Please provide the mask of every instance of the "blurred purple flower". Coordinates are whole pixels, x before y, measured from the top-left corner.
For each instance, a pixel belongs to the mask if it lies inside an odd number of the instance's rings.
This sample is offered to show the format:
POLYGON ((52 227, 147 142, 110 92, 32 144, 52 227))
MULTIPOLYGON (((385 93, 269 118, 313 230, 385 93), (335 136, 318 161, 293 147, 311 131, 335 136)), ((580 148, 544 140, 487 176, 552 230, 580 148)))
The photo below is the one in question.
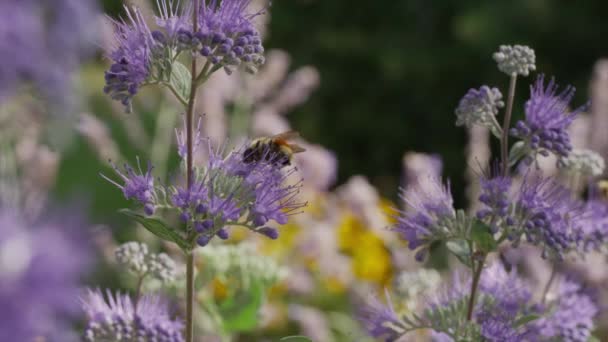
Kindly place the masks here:
POLYGON ((591 296, 585 293, 580 284, 569 280, 563 280, 559 285, 559 289, 554 303, 549 303, 548 313, 548 317, 544 317, 533 322, 534 333, 538 335, 540 339, 547 340, 552 339, 563 341, 570 341, 581 342, 588 341, 594 328, 593 318, 598 314, 599 310, 591 296))
POLYGON ((585 203, 585 213, 581 219, 576 221, 580 242, 579 251, 585 253, 594 250, 599 250, 607 244, 608 240, 608 205, 604 200, 598 199, 592 199, 585 203))
POLYGON ((390 298, 386 297, 389 304, 385 305, 379 301, 376 297, 372 297, 370 301, 359 311, 358 318, 366 331, 371 336, 386 342, 392 342, 396 340, 405 333, 404 323, 400 320, 397 314, 394 310, 390 302, 390 298))
POLYGON ((105 297, 101 290, 88 290, 81 303, 88 319, 85 335, 86 341, 127 341, 138 340, 143 337, 147 340, 170 342, 180 342, 185 340, 182 335, 183 325, 180 321, 171 319, 166 302, 156 295, 143 295, 138 302, 136 308, 128 295, 119 294, 114 295, 108 290, 105 297))
POLYGON ((531 88, 531 95, 525 106, 525 120, 517 122, 514 128, 510 130, 511 135, 525 140, 529 148, 534 152, 546 156, 551 152, 559 156, 567 156, 572 149, 572 147, 568 133, 568 128, 577 115, 581 112, 585 110, 587 106, 580 107, 573 111, 569 111, 568 107, 574 95, 575 91, 574 87, 569 86, 560 93, 557 93, 558 86, 552 78, 545 88, 543 75, 539 75, 536 82, 531 88))
MULTIPOLYGON (((549 178, 543 179, 538 176, 526 176, 515 201, 515 213, 513 218, 518 231, 525 236, 528 242, 543 248, 543 256, 553 256, 560 260, 565 253, 577 247, 578 243, 577 233, 574 222, 584 214, 582 204, 575 200, 570 190, 565 188, 549 178)), ((519 241, 520 236, 514 236, 515 244, 519 241)))
POLYGON ((93 44, 94 24, 97 9, 96 2, 92 0, 59 0, 53 1, 31 0, 2 0, 0 4, 0 51, 3 51, 0 66, 0 101, 16 92, 23 83, 32 82, 51 104, 64 111, 72 104, 73 97, 69 96, 72 73, 77 67, 82 58, 92 50, 93 44))
POLYGON ((0 315, 0 341, 31 341, 41 337, 47 340, 67 341, 72 339, 65 333, 70 331, 68 319, 75 317, 78 310, 79 281, 89 262, 87 241, 75 230, 82 227, 82 221, 71 211, 59 216, 42 217, 32 223, 27 215, 22 215, 13 208, 0 208, 0 305, 2 309, 0 315))
POLYGON ((439 239, 445 235, 445 229, 439 227, 440 224, 447 219, 452 219, 455 215, 452 196, 449 189, 449 183, 446 185, 441 184, 438 179, 432 178, 428 182, 426 191, 422 191, 416 187, 409 188, 402 192, 400 196, 403 200, 410 210, 400 211, 397 224, 394 229, 401 234, 403 238, 407 240, 409 249, 414 250, 421 246, 425 246, 422 250, 417 253, 416 257, 419 261, 423 258, 428 245, 433 241, 439 239))

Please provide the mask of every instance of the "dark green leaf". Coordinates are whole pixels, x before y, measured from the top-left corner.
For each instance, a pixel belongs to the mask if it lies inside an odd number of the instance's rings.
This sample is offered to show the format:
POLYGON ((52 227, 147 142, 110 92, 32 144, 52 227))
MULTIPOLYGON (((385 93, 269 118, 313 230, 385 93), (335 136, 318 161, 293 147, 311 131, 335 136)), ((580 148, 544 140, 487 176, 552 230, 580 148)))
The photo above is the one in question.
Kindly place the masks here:
POLYGON ((470 266, 470 250, 469 245, 467 241, 463 239, 459 239, 455 240, 451 240, 446 243, 446 246, 450 252, 456 256, 464 265, 470 266))
POLYGON ((175 89, 179 96, 181 96, 183 100, 187 100, 189 98, 190 94, 191 74, 188 68, 182 64, 178 62, 174 62, 172 66, 170 81, 171 86, 175 89))
POLYGON ((297 335, 293 336, 287 336, 280 339, 280 341, 289 342, 313 342, 311 339, 305 336, 297 335))
POLYGON ((224 331, 228 333, 250 331, 255 329, 258 323, 258 313, 263 302, 264 294, 264 288, 259 282, 254 281, 249 289, 240 292, 234 296, 227 299, 219 305, 219 311, 222 317, 224 331))
POLYGON ((132 211, 128 209, 122 209, 118 211, 135 220, 139 223, 149 231, 160 238, 164 240, 171 241, 177 244, 182 250, 187 251, 188 247, 188 243, 184 240, 180 234, 173 229, 167 226, 164 222, 159 219, 155 218, 145 217, 132 211))
POLYGON ((514 322, 514 328, 516 328, 522 326, 539 318, 541 317, 539 315, 531 314, 529 315, 523 316, 518 319, 514 322))
POLYGON ((486 253, 493 251, 497 248, 497 244, 491 232, 490 227, 486 224, 476 219, 472 227, 471 234, 471 238, 475 243, 476 247, 480 250, 486 253))

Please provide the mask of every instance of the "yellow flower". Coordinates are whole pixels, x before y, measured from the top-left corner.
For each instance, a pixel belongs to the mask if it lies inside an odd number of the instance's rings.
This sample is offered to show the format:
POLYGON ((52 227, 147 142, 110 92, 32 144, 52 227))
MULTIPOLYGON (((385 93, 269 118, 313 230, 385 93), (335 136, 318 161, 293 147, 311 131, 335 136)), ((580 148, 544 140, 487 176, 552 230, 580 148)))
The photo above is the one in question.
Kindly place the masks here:
POLYGON ((365 226, 362 221, 351 213, 346 213, 341 221, 337 230, 339 247, 341 251, 352 257, 352 266, 353 272, 356 277, 376 283, 380 285, 387 285, 392 276, 392 263, 390 251, 385 246, 383 240, 370 229, 365 226))

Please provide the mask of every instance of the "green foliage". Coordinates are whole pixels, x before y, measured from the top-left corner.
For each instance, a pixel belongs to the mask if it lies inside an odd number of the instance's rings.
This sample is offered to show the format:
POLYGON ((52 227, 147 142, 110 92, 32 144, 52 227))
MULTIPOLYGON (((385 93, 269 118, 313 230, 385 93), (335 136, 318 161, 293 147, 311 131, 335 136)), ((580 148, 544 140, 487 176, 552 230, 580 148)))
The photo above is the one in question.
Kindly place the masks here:
POLYGON ((218 306, 219 312, 222 317, 222 324, 224 332, 231 333, 240 332, 253 330, 258 325, 258 313, 263 303, 265 288, 258 282, 253 282, 247 291, 242 291, 231 297, 221 302, 218 306))
POLYGON ((295 336, 287 336, 280 339, 280 342, 313 342, 311 339, 305 336, 297 335, 293 335, 295 336))
POLYGON ((164 240, 173 242, 177 244, 184 252, 188 252, 191 248, 190 244, 176 231, 168 226, 161 220, 156 218, 146 217, 136 213, 129 209, 121 209, 120 212, 133 219, 142 225, 142 226, 155 235, 164 240))
POLYGON ((191 76, 189 69, 181 63, 176 61, 172 64, 171 73, 169 80, 169 84, 172 89, 179 98, 183 102, 187 100, 190 94, 191 76))

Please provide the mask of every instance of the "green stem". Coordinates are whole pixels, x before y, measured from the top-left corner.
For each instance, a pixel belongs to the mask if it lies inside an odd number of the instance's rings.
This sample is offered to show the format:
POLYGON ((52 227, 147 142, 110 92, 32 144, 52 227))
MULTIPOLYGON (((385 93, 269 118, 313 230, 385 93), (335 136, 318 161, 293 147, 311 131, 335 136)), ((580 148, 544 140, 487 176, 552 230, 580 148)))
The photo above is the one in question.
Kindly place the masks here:
POLYGON ((510 83, 506 109, 504 119, 502 130, 501 149, 502 175, 507 176, 509 172, 508 151, 508 146, 509 128, 512 114, 515 91, 517 78, 517 74, 512 74, 510 79, 510 83))
MULTIPOLYGON (((197 59, 193 54, 191 62, 191 83, 189 100, 187 106, 186 126, 187 134, 187 165, 186 169, 187 189, 191 189, 193 178, 193 128, 193 115, 196 97, 197 83, 197 59)), ((186 342, 193 342, 194 338, 194 319, 193 315, 194 295, 194 257, 193 252, 191 249, 187 254, 186 304, 186 342)), ((198 22, 199 0, 193 0, 192 4, 193 8, 192 18, 193 24, 193 32, 198 32, 198 22)))

